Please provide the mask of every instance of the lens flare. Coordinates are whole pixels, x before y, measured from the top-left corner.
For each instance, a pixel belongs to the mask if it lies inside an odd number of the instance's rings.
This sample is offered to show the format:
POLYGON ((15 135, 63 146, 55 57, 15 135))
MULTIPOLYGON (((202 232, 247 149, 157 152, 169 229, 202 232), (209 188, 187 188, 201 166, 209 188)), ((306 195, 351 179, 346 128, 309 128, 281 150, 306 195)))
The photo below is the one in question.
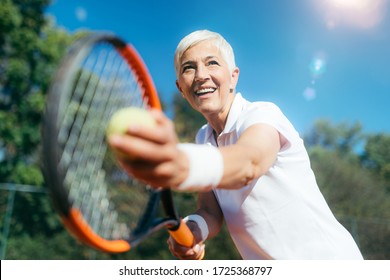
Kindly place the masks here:
POLYGON ((347 8, 358 10, 369 8, 370 3, 374 2, 371 0, 328 0, 328 2, 332 5, 336 7, 343 8, 347 8))
POLYGON ((311 87, 307 87, 304 91, 303 94, 304 98, 308 101, 310 101, 316 98, 316 91, 315 89, 311 87))
POLYGON ((326 72, 327 68, 327 56, 325 52, 323 51, 317 51, 313 56, 309 65, 309 69, 312 76, 315 79, 319 77, 326 72))
POLYGON ((310 71, 314 78, 316 78, 325 73, 326 69, 326 63, 325 59, 318 57, 314 57, 311 62, 309 67, 310 71))
POLYGON ((82 7, 77 7, 75 11, 75 15, 77 19, 81 22, 85 21, 87 18, 87 11, 82 7))
POLYGON ((324 18, 327 29, 333 29, 341 25, 347 25, 362 29, 368 29, 376 27, 383 20, 389 0, 317 0, 315 2, 320 12, 324 18))
POLYGON ((303 92, 303 96, 307 101, 311 101, 317 97, 316 87, 316 83, 319 78, 326 72, 327 66, 327 57, 325 52, 323 51, 317 51, 313 56, 309 64, 309 70, 311 77, 310 85, 305 88, 303 92))

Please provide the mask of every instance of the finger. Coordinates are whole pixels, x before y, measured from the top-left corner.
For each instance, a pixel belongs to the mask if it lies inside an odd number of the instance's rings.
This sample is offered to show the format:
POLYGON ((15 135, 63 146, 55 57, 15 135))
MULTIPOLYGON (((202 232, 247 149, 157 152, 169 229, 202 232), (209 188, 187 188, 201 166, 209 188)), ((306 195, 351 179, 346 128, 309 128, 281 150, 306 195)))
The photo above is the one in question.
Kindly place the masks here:
POLYGON ((156 109, 152 109, 151 108, 150 113, 155 120, 158 124, 165 124, 170 122, 170 119, 161 111, 156 109))
POLYGON ((195 250, 194 248, 194 250, 196 254, 195 257, 196 260, 200 260, 204 258, 205 252, 205 244, 200 244, 202 245, 199 245, 198 249, 195 250))
POLYGON ((168 138, 168 136, 167 131, 163 128, 158 126, 154 127, 150 127, 139 125, 130 125, 127 130, 126 133, 127 135, 145 139, 146 140, 160 144, 163 144, 167 142, 168 138))
POLYGON ((191 255, 192 249, 180 245, 171 237, 169 237, 168 241, 167 241, 169 249, 174 256, 180 259, 188 259, 192 254, 191 255), (191 252, 189 253, 187 252, 191 250, 191 252))
POLYGON ((176 137, 176 135, 174 132, 173 124, 171 122, 161 111, 157 110, 152 110, 151 113, 152 116, 155 120, 157 125, 154 127, 145 126, 141 125, 133 124, 128 127, 127 132, 130 135, 136 136, 151 141, 161 144, 165 143, 172 140, 173 136, 176 137))
POLYGON ((145 182, 147 182, 155 187, 164 187, 173 185, 175 181, 173 175, 172 168, 164 168, 164 166, 168 166, 170 164, 164 164, 155 166, 149 165, 146 163, 137 161, 133 162, 125 163, 124 164, 122 160, 121 166, 126 172, 130 174, 134 177, 145 182), (167 170, 169 171, 164 171, 164 169, 167 170))
POLYGON ((177 152, 173 149, 176 146, 170 146, 160 145, 142 138, 126 135, 121 136, 119 135, 111 135, 108 140, 110 145, 120 153, 118 154, 128 155, 129 159, 138 159, 146 161, 150 161, 155 163, 168 160, 172 160, 175 156, 177 152))
POLYGON ((184 256, 183 259, 193 260, 197 260, 202 259, 204 255, 205 245, 203 244, 196 244, 193 248, 189 249, 184 256))
POLYGON ((202 258, 204 254, 205 246, 204 244, 196 244, 191 248, 185 247, 178 244, 175 240, 170 237, 167 242, 170 250, 172 254, 176 257, 180 259, 187 260, 197 260, 202 258))

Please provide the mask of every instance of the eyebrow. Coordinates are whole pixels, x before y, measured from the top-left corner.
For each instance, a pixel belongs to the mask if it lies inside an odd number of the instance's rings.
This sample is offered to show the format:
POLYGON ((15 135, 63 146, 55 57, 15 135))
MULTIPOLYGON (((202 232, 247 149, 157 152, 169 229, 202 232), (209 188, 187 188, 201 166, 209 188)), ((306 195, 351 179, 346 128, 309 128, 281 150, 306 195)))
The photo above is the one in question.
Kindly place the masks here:
MULTIPOLYGON (((203 59, 201 60, 206 61, 212 59, 218 59, 220 58, 214 55, 210 55, 208 56, 207 56, 203 59)), ((182 66, 190 64, 190 65, 196 63, 192 60, 188 60, 184 62, 180 65, 182 66)))
POLYGON ((194 64, 194 61, 193 60, 189 60, 184 62, 180 65, 182 66, 190 64, 194 64))

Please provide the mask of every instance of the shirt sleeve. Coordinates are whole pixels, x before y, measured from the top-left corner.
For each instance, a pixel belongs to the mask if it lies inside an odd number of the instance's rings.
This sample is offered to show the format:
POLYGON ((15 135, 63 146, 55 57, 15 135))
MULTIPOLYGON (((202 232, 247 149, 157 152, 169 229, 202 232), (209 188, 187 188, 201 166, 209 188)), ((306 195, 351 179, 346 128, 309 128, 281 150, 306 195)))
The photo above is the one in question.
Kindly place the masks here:
POLYGON ((291 123, 278 107, 274 104, 270 102, 254 102, 240 117, 239 122, 237 127, 239 136, 244 131, 251 126, 255 124, 261 124, 261 123, 269 125, 273 127, 288 140, 287 146, 290 146, 297 141, 301 140, 298 133, 295 129, 291 123))

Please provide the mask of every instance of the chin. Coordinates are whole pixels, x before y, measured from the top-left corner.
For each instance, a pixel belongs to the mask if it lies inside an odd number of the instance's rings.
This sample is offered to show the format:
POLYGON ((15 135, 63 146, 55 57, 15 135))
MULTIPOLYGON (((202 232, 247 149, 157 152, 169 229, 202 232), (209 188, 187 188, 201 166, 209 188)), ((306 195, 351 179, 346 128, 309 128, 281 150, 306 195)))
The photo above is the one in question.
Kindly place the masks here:
POLYGON ((204 115, 208 115, 213 113, 217 113, 219 111, 217 107, 215 106, 209 105, 211 106, 199 106, 198 109, 199 112, 204 115))

